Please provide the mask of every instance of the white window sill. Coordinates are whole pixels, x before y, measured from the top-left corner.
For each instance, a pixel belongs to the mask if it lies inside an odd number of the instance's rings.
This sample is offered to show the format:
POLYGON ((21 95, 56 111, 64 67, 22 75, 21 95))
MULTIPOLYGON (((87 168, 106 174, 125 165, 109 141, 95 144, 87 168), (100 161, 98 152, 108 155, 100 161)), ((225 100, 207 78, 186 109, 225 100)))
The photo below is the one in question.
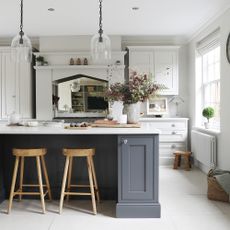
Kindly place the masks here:
POLYGON ((221 133, 220 130, 216 129, 207 129, 203 126, 196 126, 192 127, 193 130, 197 130, 202 132, 210 134, 219 135, 221 133))

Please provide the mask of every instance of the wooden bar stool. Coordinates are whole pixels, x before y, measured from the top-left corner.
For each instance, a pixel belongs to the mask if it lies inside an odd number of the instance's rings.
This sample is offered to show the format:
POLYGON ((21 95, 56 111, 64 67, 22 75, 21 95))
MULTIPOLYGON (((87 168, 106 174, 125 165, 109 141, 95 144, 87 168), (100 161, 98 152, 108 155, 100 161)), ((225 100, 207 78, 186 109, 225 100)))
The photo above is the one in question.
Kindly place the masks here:
POLYGON ((63 206, 64 196, 67 195, 67 199, 69 199, 69 195, 90 195, 92 200, 93 212, 95 214, 97 214, 95 197, 95 193, 96 193, 97 201, 99 202, 100 200, 97 181, 96 176, 94 164, 93 159, 94 154, 95 156, 95 149, 63 149, 63 153, 66 157, 66 159, 63 178, 62 185, 59 211, 61 214, 63 206), (71 180, 73 161, 73 157, 86 157, 87 161, 88 173, 89 181, 89 185, 83 185, 71 184, 71 180), (69 191, 74 187, 89 187, 90 189, 90 193, 84 192, 73 192, 69 191), (66 186, 66 181, 67 183, 67 192, 65 188, 66 186), (68 180, 67 182, 67 178, 68 176, 68 180))
POLYGON ((13 199, 15 195, 19 195, 19 200, 23 199, 22 198, 22 195, 40 195, 43 213, 45 213, 45 206, 44 197, 48 194, 49 199, 51 200, 52 198, 51 194, 50 185, 47 172, 44 156, 46 154, 47 150, 44 148, 40 148, 38 149, 13 149, 13 155, 17 157, 16 158, 14 168, 12 182, 9 200, 8 213, 10 213, 12 206, 13 199), (26 157, 35 157, 36 159, 37 170, 38 178, 38 184, 23 184, 24 168, 24 161, 26 157), (39 187, 39 192, 23 192, 23 187, 39 187), (20 173, 19 190, 18 188, 15 192, 15 188, 17 177, 19 162, 20 164, 20 173), (46 185, 43 185, 42 180, 42 170, 44 175, 45 179, 46 185), (43 187, 47 188, 45 192, 44 193, 43 187), (42 169, 41 171, 41 164, 42 165, 42 169))
POLYGON ((192 152, 188 151, 176 151, 173 153, 175 156, 174 163, 174 167, 172 168, 176 169, 180 166, 181 162, 181 157, 183 157, 185 161, 185 170, 189 171, 191 167, 191 156, 192 152))

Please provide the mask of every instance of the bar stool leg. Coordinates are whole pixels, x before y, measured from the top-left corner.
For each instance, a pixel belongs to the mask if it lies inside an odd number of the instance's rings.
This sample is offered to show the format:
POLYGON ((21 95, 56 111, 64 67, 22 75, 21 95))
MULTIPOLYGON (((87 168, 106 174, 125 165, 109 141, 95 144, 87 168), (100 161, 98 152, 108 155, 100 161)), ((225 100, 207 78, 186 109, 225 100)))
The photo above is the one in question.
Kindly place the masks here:
POLYGON ((66 159, 64 172, 62 184, 61 195, 60 201, 59 212, 61 214, 63 206, 64 197, 65 193, 65 189, 67 177, 68 168, 69 168, 70 157, 68 156, 66 156, 66 159))
POLYGON ((41 161, 42 167, 44 174, 45 179, 48 192, 49 199, 51 202, 52 198, 50 186, 48 175, 46 166, 44 156, 41 156, 41 161))
POLYGON ((38 156, 36 156, 37 171, 38 175, 39 187, 40 192, 40 196, 42 207, 43 213, 45 213, 45 208, 44 195, 43 188, 42 177, 41 170, 40 157, 38 156))
POLYGON ((100 202, 100 199, 98 185, 96 175, 94 164, 93 158, 91 155, 90 158, 92 170, 93 179, 95 187, 96 197, 98 202, 100 202))
MULTIPOLYGON (((70 192, 71 187, 71 183, 72 169, 73 161, 73 157, 70 157, 69 168, 68 172, 67 187, 67 192, 70 192)), ((66 200, 69 201, 69 194, 67 194, 66 200)))
POLYGON ((172 168, 177 169, 178 168, 179 156, 177 155, 175 155, 174 163, 174 167, 172 168))
POLYGON ((88 173, 90 185, 91 196, 93 209, 93 213, 96 215, 97 214, 96 205, 95 197, 94 188, 93 180, 92 171, 92 167, 90 159, 90 156, 87 156, 87 163, 88 173))
POLYGON ((181 156, 179 154, 178 159, 178 167, 182 166, 181 165, 181 156))
POLYGON ((185 170, 189 171, 190 169, 190 167, 189 156, 186 156, 184 157, 185 161, 185 170))
POLYGON ((16 159, 14 168, 12 182, 10 194, 9 201, 8 210, 8 214, 10 213, 12 206, 13 199, 14 195, 15 185, 17 176, 19 161, 19 156, 16 156, 16 159))
MULTIPOLYGON (((24 157, 21 157, 20 166, 20 184, 19 188, 20 190, 18 191, 22 192, 23 187, 23 183, 24 171, 24 157)), ((20 194, 19 197, 19 201, 23 200, 22 199, 22 194, 20 194)))

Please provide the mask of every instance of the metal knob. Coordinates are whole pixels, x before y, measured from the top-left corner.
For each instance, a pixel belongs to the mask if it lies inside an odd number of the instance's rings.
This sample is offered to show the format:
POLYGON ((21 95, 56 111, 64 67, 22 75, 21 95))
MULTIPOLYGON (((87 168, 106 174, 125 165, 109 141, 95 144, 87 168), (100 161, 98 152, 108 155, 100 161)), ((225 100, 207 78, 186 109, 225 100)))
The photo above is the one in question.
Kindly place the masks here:
POLYGON ((174 131, 173 130, 172 135, 175 135, 177 133, 174 131))
POLYGON ((175 124, 172 124, 171 127, 175 127, 175 124))
POLYGON ((126 139, 122 139, 122 143, 125 144, 127 144, 128 140, 126 139))
POLYGON ((174 144, 172 145, 171 146, 172 149, 176 148, 176 145, 174 144))

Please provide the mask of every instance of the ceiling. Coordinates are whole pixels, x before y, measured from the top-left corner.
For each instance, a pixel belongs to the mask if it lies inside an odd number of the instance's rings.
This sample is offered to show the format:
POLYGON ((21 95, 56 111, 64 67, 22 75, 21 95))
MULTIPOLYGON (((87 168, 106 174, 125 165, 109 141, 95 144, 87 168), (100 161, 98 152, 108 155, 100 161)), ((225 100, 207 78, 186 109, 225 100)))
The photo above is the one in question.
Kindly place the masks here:
MULTIPOLYGON (((200 28, 209 21, 226 9, 230 7, 230 0, 103 0, 103 28, 105 33, 116 35, 138 35, 183 36, 190 37, 200 28), (132 7, 139 7, 139 10, 133 11, 132 7)), ((32 36, 71 35, 90 35, 95 33, 98 29, 98 0, 24 0, 24 30, 27 35, 32 36), (56 9, 52 13, 47 9, 51 7, 56 9)), ((19 30, 20 0, 0 0, 0 37, 4 37, 13 36, 19 30)))

